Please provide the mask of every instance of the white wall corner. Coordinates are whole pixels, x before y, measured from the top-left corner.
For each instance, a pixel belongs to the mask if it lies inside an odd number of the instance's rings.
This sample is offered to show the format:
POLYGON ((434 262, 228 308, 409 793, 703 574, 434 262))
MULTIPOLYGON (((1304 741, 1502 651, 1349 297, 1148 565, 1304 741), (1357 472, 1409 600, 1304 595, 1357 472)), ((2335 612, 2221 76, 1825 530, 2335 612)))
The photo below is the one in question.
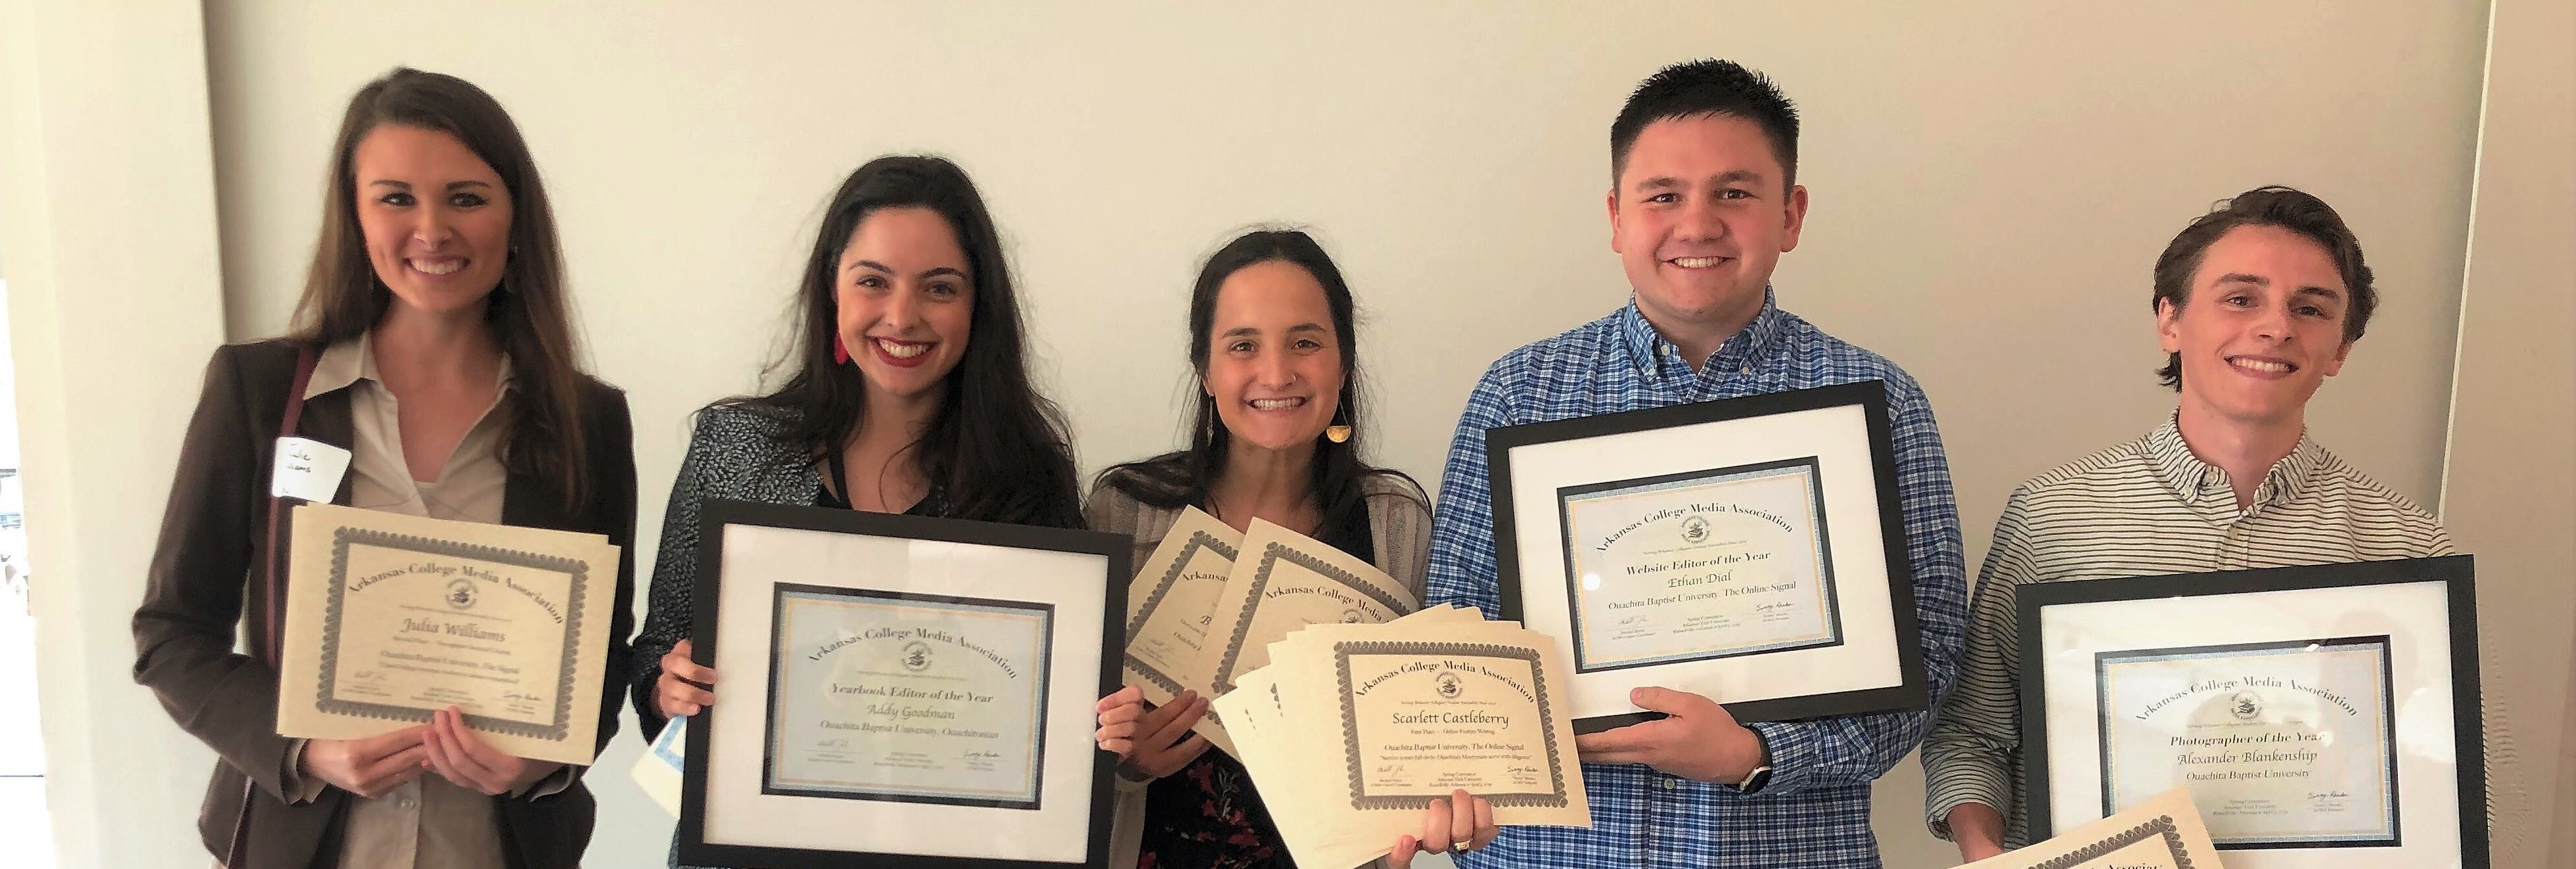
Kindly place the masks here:
POLYGON ((190 866, 206 861, 193 818, 212 754, 177 728, 148 692, 132 683, 130 618, 141 593, 179 443, 210 351, 222 340, 223 318, 202 10, 193 0, 0 0, 0 200, 0 261, 7 265, 37 635, 38 699, 47 751, 48 795, 60 866, 190 866))

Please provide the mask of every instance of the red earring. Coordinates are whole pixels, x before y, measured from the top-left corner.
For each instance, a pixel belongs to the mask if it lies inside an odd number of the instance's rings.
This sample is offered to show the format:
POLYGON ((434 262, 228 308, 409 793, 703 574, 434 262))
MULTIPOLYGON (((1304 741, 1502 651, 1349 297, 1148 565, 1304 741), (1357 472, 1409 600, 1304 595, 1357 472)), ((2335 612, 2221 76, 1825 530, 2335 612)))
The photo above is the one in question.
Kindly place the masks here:
POLYGON ((836 364, 850 364, 852 357, 842 337, 836 335, 833 340, 834 358, 836 364))

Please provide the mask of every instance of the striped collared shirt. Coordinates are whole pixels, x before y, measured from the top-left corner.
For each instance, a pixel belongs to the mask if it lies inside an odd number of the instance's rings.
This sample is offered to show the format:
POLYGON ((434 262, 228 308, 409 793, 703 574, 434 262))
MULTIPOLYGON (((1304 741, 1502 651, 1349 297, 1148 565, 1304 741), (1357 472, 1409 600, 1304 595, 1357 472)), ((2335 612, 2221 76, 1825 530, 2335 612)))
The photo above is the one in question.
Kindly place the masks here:
POLYGON ((2028 845, 2028 810, 2019 739, 2017 587, 2034 583, 2428 557, 2452 554, 2452 541, 2436 519, 2413 502, 2362 474, 2306 437, 2270 470, 2241 511, 2227 473, 2195 457, 2171 420, 2144 436, 2023 482, 2011 495, 1979 575, 1958 689, 1941 708, 1921 756, 1927 777, 1927 819, 1934 834, 1949 839, 1948 812, 1963 803, 1982 803, 2005 814, 2007 847, 2028 845))
MULTIPOLYGON (((1437 501, 1426 605, 1455 602, 1497 612, 1498 593, 1485 437, 1488 428, 1870 380, 1884 381, 1888 394, 1898 486, 1929 688, 1935 703, 1950 687, 1961 647, 1966 595, 1962 549, 1951 481, 1933 415, 1919 385, 1891 361, 1828 335, 1775 305, 1766 292, 1765 306, 1748 327, 1728 340, 1696 371, 1629 304, 1611 315, 1516 350, 1494 363, 1473 390, 1456 431, 1437 501)), ((1493 844, 1458 859, 1466 867, 1757 867, 1789 869, 1881 866, 1870 824, 1870 785, 1916 746, 1928 725, 1929 713, 1915 712, 1750 725, 1768 741, 1775 777, 1757 793, 1668 775, 1639 764, 1582 764, 1594 827, 1507 827, 1493 844)))

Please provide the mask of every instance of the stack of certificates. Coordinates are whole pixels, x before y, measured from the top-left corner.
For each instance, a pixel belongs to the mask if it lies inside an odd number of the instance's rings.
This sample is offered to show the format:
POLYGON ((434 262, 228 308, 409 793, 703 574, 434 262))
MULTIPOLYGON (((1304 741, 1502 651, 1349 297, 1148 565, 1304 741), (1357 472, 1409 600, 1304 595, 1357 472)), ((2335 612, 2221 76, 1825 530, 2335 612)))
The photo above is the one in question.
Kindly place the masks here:
MULTIPOLYGON (((1135 578, 1130 588, 1123 681, 1158 706, 1187 690, 1212 699, 1235 689, 1238 676, 1266 665, 1269 646, 1306 625, 1324 623, 1383 623, 1417 607, 1415 595, 1369 563, 1277 525, 1254 519, 1248 533, 1239 533, 1201 510, 1186 509, 1135 578)), ((1195 729, 1221 749, 1240 757, 1218 712, 1204 718, 1195 729)))
POLYGON ((1386 854, 1399 836, 1420 831, 1425 807, 1461 789, 1490 802, 1497 825, 1591 825, 1587 800, 1561 692, 1562 663, 1552 641, 1511 623, 1487 622, 1477 610, 1442 606, 1380 624, 1332 624, 1307 627, 1268 647, 1269 665, 1238 677, 1236 688, 1213 701, 1288 847, 1301 865, 1349 867, 1386 854))
POLYGON ((1307 537, 1257 519, 1242 535, 1202 512, 1187 509, 1140 571, 1129 594, 1125 681, 1159 705, 1188 690, 1217 699, 1196 730, 1246 765, 1295 859, 1308 865, 1349 867, 1385 854, 1401 834, 1418 833, 1427 804, 1462 789, 1491 803, 1497 824, 1590 825, 1590 818, 1563 694, 1566 670, 1558 644, 1515 623, 1486 621, 1476 610, 1443 607, 1417 612, 1414 595, 1374 566, 1307 537))

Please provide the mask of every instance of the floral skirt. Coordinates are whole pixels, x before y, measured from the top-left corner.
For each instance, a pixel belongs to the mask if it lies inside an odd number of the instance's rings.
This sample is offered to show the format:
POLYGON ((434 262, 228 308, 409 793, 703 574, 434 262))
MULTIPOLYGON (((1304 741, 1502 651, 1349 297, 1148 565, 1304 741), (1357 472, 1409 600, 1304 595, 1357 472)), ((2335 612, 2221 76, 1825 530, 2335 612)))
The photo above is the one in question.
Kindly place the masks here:
POLYGON ((1293 864, 1246 770, 1230 756, 1212 747, 1186 768, 1149 785, 1138 869, 1293 869, 1293 864))

